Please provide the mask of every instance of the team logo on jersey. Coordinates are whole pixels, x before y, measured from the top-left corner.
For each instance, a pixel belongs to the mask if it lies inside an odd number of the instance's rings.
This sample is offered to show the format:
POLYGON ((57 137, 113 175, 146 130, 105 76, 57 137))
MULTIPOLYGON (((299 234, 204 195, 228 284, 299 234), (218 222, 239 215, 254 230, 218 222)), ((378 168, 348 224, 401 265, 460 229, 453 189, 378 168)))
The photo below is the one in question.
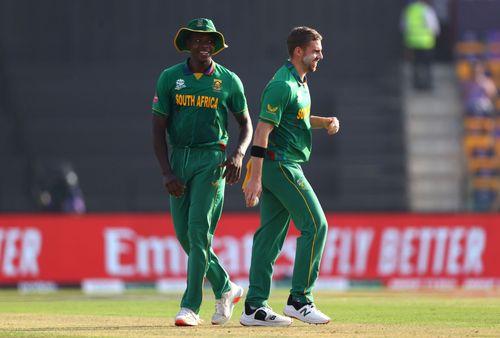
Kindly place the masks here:
POLYGON ((176 82, 175 90, 179 90, 185 88, 186 88, 186 87, 184 79, 178 79, 176 82))
POLYGON ((216 91, 221 91, 222 89, 222 80, 218 79, 214 79, 213 86, 213 90, 216 91))
POLYGON ((299 187, 303 190, 306 190, 307 188, 306 184, 303 178, 299 178, 296 182, 299 187))
POLYGON ((276 113, 277 109, 278 111, 278 106, 274 107, 270 104, 268 104, 267 107, 267 112, 272 113, 276 113))

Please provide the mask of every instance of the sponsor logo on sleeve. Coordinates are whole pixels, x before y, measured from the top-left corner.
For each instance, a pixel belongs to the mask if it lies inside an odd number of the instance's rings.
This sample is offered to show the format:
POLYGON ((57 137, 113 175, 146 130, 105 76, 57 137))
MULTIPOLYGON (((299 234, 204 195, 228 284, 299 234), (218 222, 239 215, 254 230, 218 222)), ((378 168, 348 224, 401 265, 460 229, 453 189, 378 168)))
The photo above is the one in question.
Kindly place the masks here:
POLYGON ((268 104, 267 107, 267 112, 272 113, 273 113, 273 114, 277 112, 278 108, 278 106, 274 107, 270 104, 268 104))

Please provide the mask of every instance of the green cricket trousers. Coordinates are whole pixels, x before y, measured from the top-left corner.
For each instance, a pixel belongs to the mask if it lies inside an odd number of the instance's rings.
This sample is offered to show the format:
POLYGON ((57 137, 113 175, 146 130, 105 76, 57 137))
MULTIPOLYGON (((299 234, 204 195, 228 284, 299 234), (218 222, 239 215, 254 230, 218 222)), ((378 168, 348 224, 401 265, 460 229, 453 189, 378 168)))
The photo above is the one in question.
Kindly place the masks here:
POLYGON ((219 262, 212 248, 212 239, 222 211, 224 196, 225 180, 221 178, 223 170, 219 165, 225 161, 225 153, 220 150, 201 148, 174 148, 170 158, 172 168, 176 176, 182 181, 186 188, 184 194, 178 198, 170 196, 171 213, 177 238, 188 256, 187 275, 187 285, 181 301, 181 307, 186 307, 198 314, 201 305, 204 277, 206 276, 211 284, 216 299, 221 298, 222 294, 230 290, 229 276, 219 262))
POLYGON ((301 302, 313 302, 312 290, 318 277, 321 258, 325 243, 328 227, 325 215, 319 202, 311 186, 307 180, 299 164, 294 162, 274 161, 265 159, 263 165, 262 181, 263 189, 261 196, 260 217, 261 223, 253 238, 252 256, 249 280, 250 284, 245 302, 254 307, 266 306, 269 297, 272 282, 273 266, 280 253, 292 219, 300 234, 296 243, 296 250, 292 281, 291 296, 301 302))

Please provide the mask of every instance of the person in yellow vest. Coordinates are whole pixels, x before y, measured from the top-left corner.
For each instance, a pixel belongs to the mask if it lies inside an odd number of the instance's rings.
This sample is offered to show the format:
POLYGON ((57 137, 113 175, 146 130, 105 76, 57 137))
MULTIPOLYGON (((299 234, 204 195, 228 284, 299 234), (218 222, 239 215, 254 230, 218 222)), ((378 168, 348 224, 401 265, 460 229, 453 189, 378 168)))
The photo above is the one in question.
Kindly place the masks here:
POLYGON ((436 13, 426 0, 417 0, 409 3, 404 9, 401 18, 401 25, 404 36, 405 47, 411 52, 413 67, 413 84, 416 89, 430 89, 433 87, 432 68, 433 52, 436 42, 436 36, 439 35, 440 29, 436 13))

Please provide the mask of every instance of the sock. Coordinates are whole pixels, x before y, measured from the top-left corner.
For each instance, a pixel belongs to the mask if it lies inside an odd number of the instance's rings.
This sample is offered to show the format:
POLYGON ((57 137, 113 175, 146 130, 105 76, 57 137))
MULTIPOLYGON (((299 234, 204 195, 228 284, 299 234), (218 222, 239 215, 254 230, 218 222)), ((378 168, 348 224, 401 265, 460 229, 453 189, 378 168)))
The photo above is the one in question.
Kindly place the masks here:
POLYGON ((245 313, 246 315, 250 315, 254 313, 255 312, 257 308, 253 307, 247 303, 245 303, 245 313))
POLYGON ((287 305, 291 305, 292 306, 297 310, 301 309, 304 306, 309 304, 313 304, 310 302, 300 302, 300 301, 296 299, 290 294, 287 301, 287 305))

